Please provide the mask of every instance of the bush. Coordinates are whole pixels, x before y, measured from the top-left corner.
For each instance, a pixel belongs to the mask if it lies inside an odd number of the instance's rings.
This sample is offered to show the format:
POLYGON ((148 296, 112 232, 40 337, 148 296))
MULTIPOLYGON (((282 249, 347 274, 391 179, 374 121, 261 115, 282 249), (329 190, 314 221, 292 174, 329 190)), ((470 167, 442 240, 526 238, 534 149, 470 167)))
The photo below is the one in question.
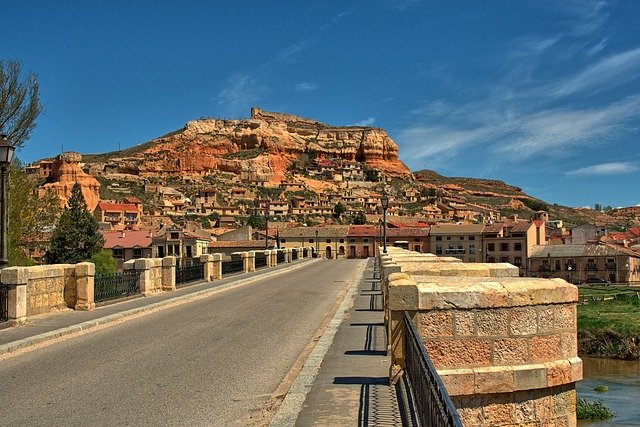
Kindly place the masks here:
POLYGON ((89 261, 95 264, 95 274, 100 275, 111 274, 116 273, 117 269, 117 265, 116 260, 112 255, 112 251, 109 249, 104 249, 99 252, 95 254, 91 257, 89 261))
POLYGON ((576 411, 577 419, 588 420, 601 420, 613 418, 615 416, 600 400, 593 402, 588 401, 582 398, 578 398, 576 402, 576 411))

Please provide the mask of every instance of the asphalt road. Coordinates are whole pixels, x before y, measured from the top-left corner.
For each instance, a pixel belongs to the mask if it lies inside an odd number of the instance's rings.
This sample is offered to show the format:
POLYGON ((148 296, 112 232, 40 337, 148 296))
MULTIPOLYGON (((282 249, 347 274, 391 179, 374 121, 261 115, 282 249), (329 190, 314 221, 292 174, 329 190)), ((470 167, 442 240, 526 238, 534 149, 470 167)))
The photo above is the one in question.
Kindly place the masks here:
POLYGON ((363 260, 326 261, 314 262, 290 273, 261 280, 205 298, 166 309, 0 361, 0 425, 221 425, 249 425, 259 422, 266 404, 335 305, 341 292, 354 280, 363 260))

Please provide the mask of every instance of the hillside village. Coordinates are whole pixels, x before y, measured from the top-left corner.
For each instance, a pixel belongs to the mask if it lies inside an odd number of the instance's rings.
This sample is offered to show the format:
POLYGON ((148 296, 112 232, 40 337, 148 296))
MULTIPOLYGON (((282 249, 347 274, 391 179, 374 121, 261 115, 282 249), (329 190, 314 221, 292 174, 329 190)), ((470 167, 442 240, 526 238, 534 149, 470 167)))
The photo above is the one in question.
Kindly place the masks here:
MULTIPOLYGON (((520 189, 495 180, 447 179, 429 171, 412 173, 397 159, 397 147, 382 130, 362 128, 335 128, 307 119, 254 109, 249 121, 203 120, 131 150, 101 156, 66 153, 28 165, 24 170, 40 183, 39 194, 53 189, 63 207, 74 183, 79 182, 88 207, 100 224, 106 244, 120 264, 132 258, 176 256, 188 265, 207 253, 231 253, 277 247, 312 246, 320 256, 331 258, 357 258, 375 256, 381 243, 383 211, 381 197, 387 195, 387 244, 477 262, 509 262, 519 267, 523 276, 561 277, 576 283, 596 279, 612 282, 640 282, 640 208, 626 208, 619 213, 625 221, 606 215, 598 217, 598 212, 550 206, 523 193, 520 189), (216 154, 205 147, 208 138, 213 138, 216 154), (142 166, 144 158, 157 163, 157 168, 142 166), (211 160, 184 160, 208 156, 211 160), (279 145, 278 139, 296 142, 279 145), (321 132, 326 142, 319 143, 321 132), (360 141, 371 140, 367 146, 360 141)), ((38 242, 31 242, 26 248, 33 259, 42 262, 47 250, 47 235, 38 242)))

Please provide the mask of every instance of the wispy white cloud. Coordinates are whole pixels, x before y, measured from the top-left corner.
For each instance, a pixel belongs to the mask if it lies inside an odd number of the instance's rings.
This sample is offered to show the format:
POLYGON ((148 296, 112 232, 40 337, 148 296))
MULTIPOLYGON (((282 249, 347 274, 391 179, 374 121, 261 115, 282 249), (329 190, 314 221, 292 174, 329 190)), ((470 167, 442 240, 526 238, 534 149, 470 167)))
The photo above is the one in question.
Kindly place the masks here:
POLYGON ((246 113, 250 107, 256 105, 263 95, 270 92, 269 88, 262 86, 253 78, 247 74, 240 73, 230 77, 225 86, 217 96, 217 105, 222 108, 229 114, 237 114, 246 113))
POLYGON ((606 37, 600 41, 600 42, 588 49, 585 53, 588 57, 594 56, 604 49, 606 46, 608 41, 606 37))
POLYGON ((303 82, 296 84, 294 87, 296 91, 300 92, 309 91, 313 91, 317 89, 317 85, 309 82, 303 82))
POLYGON ((368 117, 368 118, 355 123, 356 126, 370 126, 374 124, 375 122, 375 118, 373 117, 368 117))
POLYGON ((584 176, 603 175, 624 174, 634 172, 639 168, 634 163, 628 162, 611 162, 609 163, 602 163, 580 168, 565 172, 565 175, 570 176, 584 176))
POLYGON ((560 82, 550 92, 551 95, 558 96, 567 96, 581 91, 590 90, 599 90, 623 84, 640 77, 640 48, 635 48, 624 52, 609 56, 590 66, 577 75, 560 82))

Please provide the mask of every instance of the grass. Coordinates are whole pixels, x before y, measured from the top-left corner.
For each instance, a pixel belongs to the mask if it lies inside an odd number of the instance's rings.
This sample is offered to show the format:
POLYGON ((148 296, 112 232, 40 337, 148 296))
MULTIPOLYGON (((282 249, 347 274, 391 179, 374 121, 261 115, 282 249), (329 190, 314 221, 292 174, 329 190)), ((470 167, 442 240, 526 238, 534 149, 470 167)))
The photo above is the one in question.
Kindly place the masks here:
POLYGON ((584 420, 603 420, 612 418, 615 416, 600 400, 596 401, 588 401, 582 398, 578 398, 576 402, 576 411, 577 419, 584 420))
POLYGON ((611 288, 580 288, 579 293, 581 303, 578 307, 578 333, 579 353, 583 355, 631 360, 640 360, 640 300, 637 293, 626 288, 613 287, 611 288))

